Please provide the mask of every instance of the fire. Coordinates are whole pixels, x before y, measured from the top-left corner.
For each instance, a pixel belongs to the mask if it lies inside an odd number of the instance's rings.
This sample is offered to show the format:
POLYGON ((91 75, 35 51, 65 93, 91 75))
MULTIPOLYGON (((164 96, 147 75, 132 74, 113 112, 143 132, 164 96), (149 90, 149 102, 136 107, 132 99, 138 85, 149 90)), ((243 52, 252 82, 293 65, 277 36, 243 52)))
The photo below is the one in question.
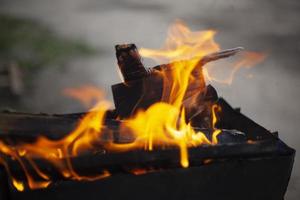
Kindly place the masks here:
POLYGON ((209 140, 203 132, 194 130, 189 122, 186 122, 185 108, 183 105, 183 101, 190 83, 197 81, 197 77, 191 76, 201 58, 208 54, 219 50, 219 47, 214 40, 213 36, 215 35, 215 31, 205 31, 193 32, 181 22, 177 21, 169 30, 168 37, 165 44, 161 50, 154 50, 141 48, 140 52, 142 56, 151 58, 161 62, 165 61, 172 62, 171 67, 172 71, 162 71, 161 75, 164 81, 164 92, 162 102, 156 103, 151 106, 145 111, 141 110, 134 116, 126 121, 121 127, 121 131, 130 129, 134 134, 135 142, 128 144, 110 144, 109 148, 117 151, 138 148, 142 148, 151 152, 155 147, 159 148, 167 146, 177 146, 180 150, 181 166, 185 168, 189 166, 188 153, 188 147, 198 146, 204 144, 217 144, 217 135, 222 131, 215 129, 216 117, 215 113, 217 106, 212 107, 213 118, 212 121, 214 132, 212 141, 209 140), (189 59, 189 61, 177 61, 183 59, 189 59))
MULTIPOLYGON (((99 141, 101 137, 104 117, 107 110, 110 106, 110 103, 102 100, 83 118, 75 130, 65 137, 60 140, 53 140, 43 137, 39 137, 36 142, 32 143, 15 145, 8 145, 0 141, 0 153, 8 156, 19 163, 23 170, 27 179, 28 187, 32 189, 43 188, 47 187, 51 182, 51 178, 37 166, 33 159, 36 158, 45 160, 59 171, 63 177, 75 180, 94 180, 109 176, 109 172, 105 171, 101 174, 92 177, 82 176, 77 173, 73 168, 71 158, 78 156, 82 152, 94 149, 95 141, 99 141), (41 181, 36 181, 31 174, 25 164, 26 159, 30 165, 38 176, 43 180, 41 181)), ((12 182, 16 189, 20 191, 24 191, 24 183, 16 178, 12 178, 12 182)), ((6 162, 0 156, 0 163, 5 166, 6 170, 11 177, 13 176, 6 162)))
MULTIPOLYGON (((208 66, 203 69, 203 72, 205 77, 207 81, 210 81, 228 85, 231 85, 237 72, 242 68, 246 68, 247 69, 255 66, 259 63, 265 60, 267 54, 247 51, 242 53, 241 54, 238 60, 230 65, 231 69, 226 71, 229 71, 229 75, 226 75, 225 78, 216 78, 218 77, 216 71, 217 71, 221 68, 217 68, 217 66, 213 65, 208 66)), ((246 77, 251 78, 254 76, 250 74, 246 77)), ((224 73, 225 70, 221 70, 221 74, 225 74, 224 73)))
MULTIPOLYGON (((219 45, 214 41, 215 31, 210 30, 193 32, 185 24, 178 20, 169 30, 167 39, 163 47, 158 50, 147 49, 143 48, 140 52, 142 56, 154 59, 160 62, 172 62, 171 66, 171 70, 165 70, 161 71, 161 75, 164 81, 164 86, 163 97, 161 101, 152 105, 146 110, 140 110, 133 116, 124 120, 119 131, 121 135, 131 132, 134 142, 123 144, 116 143, 111 139, 103 143, 101 139, 105 133, 104 128, 104 121, 106 112, 110 107, 110 103, 103 99, 103 93, 94 87, 90 86, 84 86, 76 88, 65 89, 64 94, 71 96, 80 100, 87 106, 91 106, 94 101, 98 101, 97 105, 81 119, 76 129, 60 140, 52 140, 44 137, 40 137, 33 143, 18 144, 10 145, 0 140, 0 153, 9 157, 19 163, 23 170, 27 180, 27 184, 30 189, 43 188, 47 187, 51 182, 51 176, 37 166, 34 160, 36 158, 44 160, 52 166, 56 168, 63 177, 75 180, 94 180, 107 177, 111 174, 107 171, 93 176, 84 176, 77 173, 72 164, 72 158, 82 154, 99 148, 99 142, 102 148, 111 151, 127 151, 135 149, 141 149, 147 151, 153 151, 154 149, 171 148, 176 147, 180 149, 180 165, 185 168, 189 166, 189 161, 188 148, 205 144, 208 145, 215 145, 219 142, 217 137, 222 131, 216 128, 217 118, 217 113, 221 111, 219 105, 212 105, 211 108, 212 139, 208 138, 203 132, 195 130, 187 119, 186 113, 187 107, 184 102, 190 84, 196 85, 195 94, 201 93, 205 85, 202 75, 202 69, 198 65, 199 60, 204 56, 220 49, 219 45), (25 160, 34 170, 35 176, 39 176, 39 181, 36 180, 26 167, 25 160), (181 61, 188 59, 190 61, 181 61)), ((0 157, 0 162, 12 178, 12 183, 17 190, 22 191, 25 189, 25 183, 13 176, 7 163, 4 158, 0 157)), ((143 168, 136 173, 144 173, 143 168)), ((237 63, 239 67, 246 63, 237 63)), ((206 74, 208 78, 208 72, 205 70, 206 74)), ((249 54, 250 57, 255 55, 249 54)))
POLYGON ((104 96, 104 93, 96 87, 91 85, 82 85, 82 86, 74 88, 67 88, 63 90, 63 94, 70 97, 75 99, 81 102, 85 107, 90 108, 94 106, 95 104, 96 103, 102 100, 104 96))
POLYGON ((173 24, 171 25, 168 31, 168 35, 164 45, 160 50, 147 49, 143 48, 140 49, 140 54, 144 57, 148 57, 154 59, 159 62, 170 62, 180 60, 184 60, 199 57, 196 61, 200 58, 210 53, 220 50, 219 45, 214 41, 214 37, 217 31, 212 30, 198 31, 192 32, 182 21, 178 20, 173 24))
POLYGON ((194 130, 190 123, 186 123, 185 118, 185 113, 184 109, 181 110, 170 104, 164 103, 156 103, 145 111, 141 111, 134 117, 123 124, 123 130, 128 130, 128 128, 132 130, 136 139, 133 143, 125 144, 110 144, 109 149, 119 151, 123 151, 137 148, 152 151, 155 147, 159 148, 171 146, 175 146, 179 147, 182 167, 189 167, 188 154, 188 147, 195 147, 204 144, 208 144, 213 145, 217 144, 217 137, 221 130, 214 128, 217 121, 216 114, 215 114, 220 108, 216 105, 212 106, 213 120, 213 127, 212 141, 209 140, 203 132, 194 130))

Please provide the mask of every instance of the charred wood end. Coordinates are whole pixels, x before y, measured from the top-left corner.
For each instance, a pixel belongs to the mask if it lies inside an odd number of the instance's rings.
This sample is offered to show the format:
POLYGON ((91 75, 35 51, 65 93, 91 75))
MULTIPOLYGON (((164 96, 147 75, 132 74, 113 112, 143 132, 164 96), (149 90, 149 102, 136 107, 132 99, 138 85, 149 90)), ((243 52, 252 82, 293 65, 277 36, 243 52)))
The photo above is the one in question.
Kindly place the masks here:
POLYGON ((210 62, 224 58, 226 58, 232 56, 233 56, 243 50, 245 49, 242 47, 235 47, 237 48, 228 49, 213 53, 207 55, 203 57, 200 61, 201 65, 205 65, 206 63, 210 62))
MULTIPOLYGON (((167 70, 172 70, 172 64, 167 64, 159 65, 155 67, 148 69, 145 68, 141 61, 141 57, 135 44, 122 44, 115 46, 116 51, 116 55, 118 62, 119 68, 126 83, 135 80, 143 78, 150 75, 156 71, 167 70)), ((237 48, 228 49, 221 51, 209 54, 200 59, 197 65, 197 68, 202 66, 209 62, 232 56, 243 50, 243 47, 235 47, 237 48)), ((189 62, 188 60, 179 62, 189 62)))
POLYGON ((147 71, 141 61, 141 57, 135 44, 120 44, 122 45, 117 45, 115 46, 116 52, 116 56, 118 61, 118 65, 123 77, 125 82, 126 82, 138 79, 138 78, 146 76, 148 72, 147 71))

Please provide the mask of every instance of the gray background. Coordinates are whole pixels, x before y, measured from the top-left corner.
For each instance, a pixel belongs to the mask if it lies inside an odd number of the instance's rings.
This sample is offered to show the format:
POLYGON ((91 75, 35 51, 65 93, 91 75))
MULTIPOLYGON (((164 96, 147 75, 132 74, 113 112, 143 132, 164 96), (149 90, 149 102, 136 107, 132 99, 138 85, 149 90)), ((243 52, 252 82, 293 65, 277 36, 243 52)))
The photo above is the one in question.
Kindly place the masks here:
MULTIPOLYGON (((111 98, 110 85, 120 81, 117 71, 113 45, 119 43, 134 42, 140 47, 159 48, 165 39, 167 28, 175 19, 182 19, 194 30, 212 28, 218 31, 217 40, 223 48, 229 48, 237 46, 243 46, 248 50, 268 52, 267 60, 251 70, 254 78, 248 79, 241 71, 230 87, 214 84, 217 88, 220 95, 224 97, 234 106, 242 107, 242 112, 272 131, 278 130, 281 138, 289 145, 300 151, 299 123, 300 115, 299 103, 300 71, 299 63, 300 43, 299 37, 300 31, 300 2, 296 0, 197 0, 190 1, 184 0, 150 0, 146 1, 130 0, 105 0, 101 1, 93 0, 0 0, 0 12, 17 16, 36 20, 50 27, 56 32, 64 37, 81 39, 98 48, 100 52, 91 58, 85 59, 74 59, 66 65, 63 70, 55 67, 46 68, 37 74, 33 81, 35 86, 32 90, 30 95, 24 98, 23 102, 31 112, 44 112, 61 113, 83 111, 83 108, 74 103, 67 102, 65 98, 61 96, 61 90, 66 87, 90 83, 103 88, 107 91, 108 98, 111 98)), ((299 183, 300 169, 299 157, 297 157, 292 177, 286 197, 287 200, 296 200, 300 199, 299 183)))

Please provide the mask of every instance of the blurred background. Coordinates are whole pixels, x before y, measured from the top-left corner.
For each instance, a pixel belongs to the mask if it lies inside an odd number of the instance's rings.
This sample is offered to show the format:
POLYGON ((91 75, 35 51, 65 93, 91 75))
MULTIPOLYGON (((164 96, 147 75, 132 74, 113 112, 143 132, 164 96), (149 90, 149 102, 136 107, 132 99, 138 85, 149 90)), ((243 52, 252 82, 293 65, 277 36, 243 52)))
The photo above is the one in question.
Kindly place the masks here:
MULTIPOLYGON (((300 92, 300 39, 300 2, 296 0, 205 0, 199 1, 163 0, 150 0, 146 1, 130 0, 36 0, 0 0, 0 110, 13 110, 25 112, 68 113, 86 111, 84 107, 76 101, 64 96, 62 91, 66 88, 84 85, 92 85, 105 89, 108 99, 112 99, 110 86, 121 81, 118 74, 114 50, 114 45, 120 43, 135 43, 138 47, 155 48, 160 48, 164 41, 169 25, 177 19, 181 19, 193 30, 213 29, 218 31, 216 39, 223 49, 241 46, 250 51, 266 52, 268 56, 265 61, 246 71, 241 69, 230 86, 212 83, 217 88, 219 95, 224 97, 233 107, 242 107, 242 112, 268 129, 279 132, 281 138, 290 146, 300 151, 300 138, 297 124, 300 120, 300 108, 299 104, 300 92), (7 73, 10 77, 8 85, 7 73)), ((293 173, 286 196, 286 200, 298 200, 300 196, 300 157, 297 156, 293 173)))

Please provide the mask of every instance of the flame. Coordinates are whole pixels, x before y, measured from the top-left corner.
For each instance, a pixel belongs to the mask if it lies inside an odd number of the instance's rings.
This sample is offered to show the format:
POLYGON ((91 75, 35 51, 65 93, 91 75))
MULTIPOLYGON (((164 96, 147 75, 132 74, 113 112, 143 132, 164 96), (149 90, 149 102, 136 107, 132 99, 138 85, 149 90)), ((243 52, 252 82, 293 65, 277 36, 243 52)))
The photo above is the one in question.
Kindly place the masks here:
POLYGON ((213 30, 197 31, 193 32, 186 26, 182 20, 178 20, 173 24, 171 25, 168 31, 168 35, 164 45, 160 50, 149 49, 141 48, 139 52, 144 57, 152 58, 159 62, 166 62, 180 60, 184 60, 193 58, 198 57, 200 58, 208 54, 219 50, 220 48, 218 44, 214 41, 214 37, 217 32, 213 30))
MULTIPOLYGON (((101 174, 90 177, 79 175, 73 168, 71 158, 78 156, 82 152, 95 149, 94 143, 101 138, 104 117, 107 110, 110 106, 110 103, 102 100, 83 118, 74 131, 69 134, 60 140, 53 140, 43 137, 39 137, 36 142, 28 144, 23 144, 12 146, 4 143, 0 141, 0 153, 9 156, 20 164, 26 176, 29 189, 35 189, 48 187, 51 182, 51 178, 37 166, 33 159, 34 158, 45 160, 54 166, 63 177, 75 180, 94 180, 106 177, 110 175, 109 172, 105 171, 101 174), (35 172, 43 181, 36 181, 31 174, 25 164, 26 159, 35 172)), ((0 163, 5 166, 6 170, 12 179, 12 183, 18 191, 23 191, 25 187, 23 182, 14 178, 6 162, 0 156, 0 163)))
MULTIPOLYGON (((197 77, 192 76, 192 72, 198 67, 198 63, 202 57, 208 54, 219 50, 219 47, 214 40, 215 31, 203 31, 193 32, 186 26, 181 21, 177 21, 174 25, 171 26, 168 33, 168 37, 162 49, 156 50, 142 48, 140 52, 142 56, 151 58, 161 62, 165 61, 169 62, 173 62, 170 67, 171 70, 166 70, 161 72, 164 82, 164 92, 162 102, 156 103, 151 106, 145 111, 140 111, 133 117, 127 120, 123 125, 123 130, 133 130, 135 141, 129 144, 110 144, 109 148, 116 150, 126 150, 134 148, 142 148, 151 151, 156 147, 177 146, 180 150, 180 165, 185 168, 189 166, 188 151, 188 147, 198 146, 204 144, 210 144, 212 145, 217 143, 217 136, 221 131, 215 128, 216 120, 216 111, 217 105, 212 106, 213 120, 213 138, 211 142, 203 132, 194 130, 189 122, 186 122, 185 108, 183 105, 183 101, 189 86, 192 82, 197 81, 197 77), (183 59, 191 59, 188 61, 177 61, 183 59)), ((204 88, 199 86, 200 89, 204 88)))
MULTIPOLYGON (((222 78, 217 78, 217 73, 220 69, 221 68, 215 65, 210 65, 206 66, 203 70, 203 73, 207 81, 210 81, 228 85, 231 85, 237 72, 242 68, 247 68, 245 69, 251 68, 255 66, 259 63, 265 60, 265 59, 267 55, 265 53, 261 53, 248 51, 241 53, 241 54, 239 58, 236 62, 229 65, 230 69, 226 69, 226 70, 228 74, 228 70, 230 74, 222 78)), ((221 74, 227 74, 223 71, 226 71, 221 69, 221 74)), ((251 78, 254 76, 250 74, 246 77, 251 78)))
MULTIPOLYGON (((185 96, 191 96, 203 92, 205 85, 202 69, 198 64, 202 57, 208 54, 220 50, 219 45, 214 41, 215 31, 212 30, 192 32, 182 21, 178 21, 170 27, 167 40, 161 49, 157 50, 142 48, 140 52, 142 56, 154 59, 160 62, 171 62, 169 70, 162 70, 160 74, 164 81, 163 96, 162 101, 152 105, 146 110, 140 110, 133 116, 124 120, 120 128, 119 133, 124 135, 131 132, 134 141, 124 144, 116 143, 111 139, 102 144, 100 139, 107 133, 103 131, 105 115, 110 106, 109 102, 103 100, 103 92, 92 86, 83 86, 76 88, 69 88, 64 90, 64 94, 80 100, 84 105, 89 106, 95 101, 98 101, 97 105, 88 113, 83 117, 75 129, 65 137, 59 140, 53 140, 43 137, 39 137, 34 143, 16 144, 8 144, 0 140, 0 153, 10 158, 19 163, 23 170, 27 180, 27 184, 17 179, 11 172, 9 167, 4 158, 0 157, 0 162, 4 167, 9 175, 12 179, 12 183, 17 190, 21 191, 25 190, 26 184, 30 189, 43 188, 48 187, 51 182, 52 177, 40 168, 35 162, 35 158, 44 160, 56 168, 60 175, 66 178, 76 180, 94 180, 110 176, 109 170, 97 175, 91 176, 80 175, 74 168, 72 164, 72 158, 80 155, 85 152, 96 150, 100 143, 105 150, 114 151, 126 151, 136 149, 142 149, 148 151, 170 147, 177 147, 180 151, 180 163, 183 168, 189 167, 189 161, 188 148, 205 144, 210 145, 216 145, 218 142, 218 136, 222 131, 216 128, 217 118, 217 113, 221 111, 219 105, 212 105, 211 108, 212 139, 208 138, 203 132, 194 129, 191 124, 187 119, 186 112, 188 108, 184 103, 185 96), (27 164, 34 170, 35 176, 28 169, 27 164), (190 85, 195 85, 197 89, 191 90, 190 85), (37 175, 39 180, 34 179, 37 175)), ((236 68, 245 65, 250 65, 256 54, 248 54, 250 60, 237 63, 236 68)), ((140 175, 145 171, 142 169, 135 172, 140 175)), ((204 71, 207 77, 208 72, 204 71)))
POLYGON ((94 86, 90 85, 84 85, 74 88, 66 88, 63 90, 63 94, 70 97, 80 101, 85 107, 90 108, 96 104, 94 103, 96 103, 102 100, 104 96, 104 94, 101 90, 94 86))
POLYGON ((194 130, 190 124, 185 122, 185 111, 177 109, 174 105, 160 102, 155 104, 145 111, 140 111, 134 118, 130 119, 123 124, 123 130, 128 130, 129 127, 133 132, 136 139, 133 143, 125 144, 117 144, 111 143, 108 147, 109 149, 119 151, 126 151, 130 149, 135 149, 137 148, 152 151, 156 147, 160 148, 170 146, 178 146, 180 150, 181 164, 183 168, 189 167, 188 154, 188 147, 195 147, 204 144, 208 144, 213 145, 217 144, 217 137, 221 132, 221 130, 214 128, 217 121, 215 112, 220 110, 219 106, 215 105, 212 106, 213 119, 212 123, 213 127, 212 141, 209 140, 203 132, 194 130))

